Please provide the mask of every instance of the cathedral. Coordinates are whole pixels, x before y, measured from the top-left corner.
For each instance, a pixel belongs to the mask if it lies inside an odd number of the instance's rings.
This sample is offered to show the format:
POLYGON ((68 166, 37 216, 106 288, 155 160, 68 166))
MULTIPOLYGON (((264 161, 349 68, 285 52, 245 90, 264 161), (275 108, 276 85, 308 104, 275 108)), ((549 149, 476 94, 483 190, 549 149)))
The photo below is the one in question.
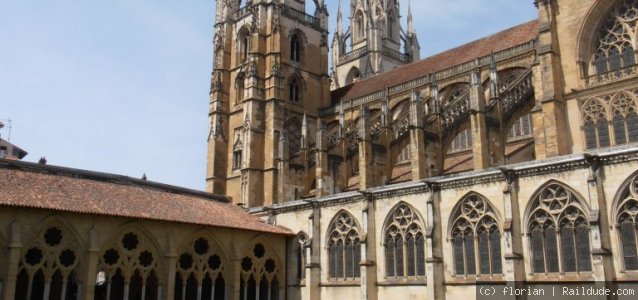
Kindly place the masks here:
POLYGON ((339 7, 330 42, 326 1, 314 0, 315 11, 305 11, 305 0, 255 0, 251 1, 217 1, 210 111, 207 191, 230 196, 233 202, 269 223, 288 229, 297 236, 287 241, 286 299, 390 299, 399 295, 406 299, 441 299, 476 298, 477 283, 505 286, 511 283, 572 282, 611 282, 620 287, 638 281, 638 109, 638 70, 636 66, 638 0, 530 0, 529 9, 538 11, 536 19, 421 60, 420 50, 410 8, 407 15, 407 28, 402 28, 399 0, 351 0, 347 17, 339 7))
POLYGON ((479 299, 530 299, 546 285, 594 285, 623 293, 595 299, 634 299, 638 293, 638 21, 638 0, 529 0, 529 9, 537 12, 536 19, 422 59, 410 4, 403 0, 349 0, 349 14, 344 16, 340 0, 335 29, 330 29, 325 0, 216 0, 213 66, 209 102, 208 156, 205 192, 111 174, 20 161, 10 155, 0 155, 0 300, 30 300, 34 299, 157 300, 479 299), (496 297, 481 293, 484 286, 504 292, 496 297), (404 28, 399 6, 408 5, 404 28))

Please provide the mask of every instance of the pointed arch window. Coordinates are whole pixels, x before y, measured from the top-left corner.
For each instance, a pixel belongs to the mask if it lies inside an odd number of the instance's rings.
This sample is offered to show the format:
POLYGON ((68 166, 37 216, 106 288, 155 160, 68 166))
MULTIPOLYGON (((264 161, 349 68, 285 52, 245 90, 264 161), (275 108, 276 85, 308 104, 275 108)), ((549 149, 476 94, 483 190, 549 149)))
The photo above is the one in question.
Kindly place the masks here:
POLYGON ((531 209, 528 220, 529 240, 532 257, 532 268, 534 273, 546 273, 587 272, 592 271, 589 233, 590 227, 585 211, 574 195, 566 188, 559 184, 550 184, 541 190, 531 204, 531 209))
POLYGON ((384 248, 385 246, 386 276, 389 278, 403 278, 407 277, 416 278, 425 276, 425 237, 423 231, 423 223, 421 219, 411 207, 406 204, 400 204, 392 210, 385 226, 385 237, 384 248))
POLYGON ((279 269, 270 251, 267 251, 263 244, 257 243, 251 250, 249 254, 242 259, 240 263, 241 268, 240 277, 240 295, 239 299, 246 300, 269 299, 279 299, 279 269))
POLYGON ((247 61, 249 56, 250 48, 250 32, 247 27, 243 27, 239 32, 237 36, 237 64, 241 64, 247 61))
POLYGON ((617 71, 635 64, 635 57, 632 39, 636 34, 638 10, 638 3, 634 0, 623 0, 611 13, 599 32, 599 39, 597 48, 594 57, 594 65, 596 69, 596 73, 600 74, 612 71, 617 71))
POLYGON ((236 78, 235 88, 236 86, 235 93, 236 91, 235 105, 236 105, 242 102, 244 98, 245 88, 245 76, 243 72, 239 72, 236 78))
POLYGON ((638 142, 638 113, 636 107, 636 101, 632 96, 626 93, 621 93, 612 101, 611 106, 613 121, 614 138, 616 146, 628 143, 638 142))
POLYGON ((621 193, 618 202, 616 212, 616 227, 618 234, 622 256, 623 270, 630 271, 638 271, 638 175, 634 175, 624 187, 624 189, 621 193))
POLYGON ((362 11, 358 10, 355 14, 354 24, 355 26, 355 37, 357 40, 361 39, 365 37, 365 29, 364 16, 362 11))
POLYGON ((226 284, 223 275, 224 267, 221 257, 212 244, 207 238, 200 237, 187 245, 179 257, 176 265, 175 288, 175 300, 197 299, 198 291, 200 291, 202 300, 221 300, 225 299, 226 289, 226 284))
POLYGON ((458 207, 453 214, 452 225, 450 235, 450 241, 452 245, 454 265, 454 272, 457 276, 483 274, 502 274, 501 241, 501 235, 494 211, 488 203, 481 197, 477 195, 471 195, 463 199, 458 207))
POLYGON ((76 281, 76 273, 81 253, 77 252, 78 247, 77 243, 66 230, 62 230, 62 227, 54 226, 50 226, 38 235, 37 238, 25 247, 19 263, 18 275, 15 288, 16 292, 15 299, 42 299, 47 290, 51 299, 71 299, 76 292, 77 294, 78 285, 76 281))
POLYGON ((290 81, 289 88, 289 101, 293 102, 294 103, 299 103, 301 99, 301 84, 299 79, 298 78, 294 78, 290 81))
POLYGON ((329 228, 328 248, 329 276, 330 280, 354 280, 360 278, 361 244, 359 232, 359 228, 354 219, 349 213, 342 211, 335 218, 329 228))
POLYGON ((243 147, 241 139, 241 135, 238 131, 235 134, 235 139, 233 147, 233 157, 232 166, 233 170, 242 169, 243 159, 242 155, 243 147))
POLYGON ((293 34, 290 39, 290 58, 292 62, 298 63, 301 61, 302 49, 302 45, 300 37, 296 34, 293 34))
POLYGON ((583 110, 583 132, 584 130, 586 149, 592 149, 601 148, 610 146, 609 128, 607 118, 607 111, 601 102, 596 99, 591 99, 583 105, 582 112, 583 110))

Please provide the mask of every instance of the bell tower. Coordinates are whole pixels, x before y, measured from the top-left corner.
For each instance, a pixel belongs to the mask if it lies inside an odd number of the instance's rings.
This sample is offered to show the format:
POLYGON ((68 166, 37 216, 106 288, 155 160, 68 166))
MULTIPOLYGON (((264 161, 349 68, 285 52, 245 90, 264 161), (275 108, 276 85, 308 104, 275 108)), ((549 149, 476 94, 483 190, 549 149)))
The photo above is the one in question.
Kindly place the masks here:
POLYGON ((241 1, 217 0, 214 42, 214 60, 211 84, 209 117, 207 191, 229 195, 234 203, 247 207, 267 206, 311 194, 315 171, 313 155, 319 107, 326 107, 330 100, 328 65, 328 14, 324 0, 255 0, 241 1))
POLYGON ((333 77, 333 89, 348 85, 360 79, 384 72, 414 61, 419 60, 419 47, 412 23, 412 16, 410 6, 408 10, 408 28, 407 33, 400 24, 400 5, 399 0, 351 0, 350 7, 350 18, 351 23, 348 29, 343 31, 343 20, 340 1, 337 16, 337 28, 332 41, 333 77))

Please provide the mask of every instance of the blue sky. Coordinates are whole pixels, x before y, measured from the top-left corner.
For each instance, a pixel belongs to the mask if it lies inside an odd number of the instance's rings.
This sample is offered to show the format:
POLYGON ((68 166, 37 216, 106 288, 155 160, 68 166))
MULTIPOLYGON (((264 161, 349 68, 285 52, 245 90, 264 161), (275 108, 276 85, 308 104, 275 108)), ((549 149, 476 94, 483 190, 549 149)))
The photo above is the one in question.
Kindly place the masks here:
MULTIPOLYGON (((215 2, 211 0, 170 1, 166 0, 7 0, 0 12, 0 120, 12 119, 11 141, 29 152, 26 161, 36 161, 44 155, 50 164, 139 177, 145 172, 151 180, 202 190, 205 184, 208 97, 212 59, 212 34, 215 2)), ((412 0, 412 8, 423 56, 427 56, 535 18, 536 12, 532 1, 492 0, 412 0)), ((331 31, 333 31, 336 14, 336 0, 327 1, 331 16, 331 31)), ((402 0, 403 24, 406 20, 407 1, 402 0)), ((347 16, 349 0, 343 0, 344 16, 347 16)), ((9 132, 7 128, 0 130, 1 137, 6 138, 9 132)))

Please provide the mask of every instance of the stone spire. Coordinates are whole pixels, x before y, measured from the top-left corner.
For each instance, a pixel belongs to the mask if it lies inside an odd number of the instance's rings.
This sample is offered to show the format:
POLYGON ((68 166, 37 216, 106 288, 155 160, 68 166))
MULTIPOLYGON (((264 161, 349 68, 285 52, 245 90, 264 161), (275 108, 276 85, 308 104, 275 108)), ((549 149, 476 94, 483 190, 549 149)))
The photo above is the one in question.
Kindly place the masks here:
POLYGON ((337 25, 336 33, 338 36, 342 36, 343 32, 342 16, 341 9, 341 0, 338 1, 337 21, 337 25))
POLYGON ((411 1, 409 1, 408 6, 407 26, 408 27, 407 32, 408 36, 416 35, 415 32, 413 22, 413 18, 411 8, 411 1))

